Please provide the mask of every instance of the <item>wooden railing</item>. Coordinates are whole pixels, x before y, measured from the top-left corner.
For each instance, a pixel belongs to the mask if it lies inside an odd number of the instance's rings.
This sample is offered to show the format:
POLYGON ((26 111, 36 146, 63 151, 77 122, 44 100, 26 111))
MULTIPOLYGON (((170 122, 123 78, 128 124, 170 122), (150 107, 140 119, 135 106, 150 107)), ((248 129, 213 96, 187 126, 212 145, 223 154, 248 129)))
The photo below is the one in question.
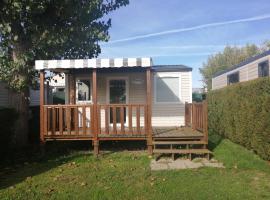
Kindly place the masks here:
POLYGON ((192 116, 192 103, 185 103, 185 126, 191 127, 189 126, 191 126, 192 116))
POLYGON ((208 127, 207 120, 207 103, 205 100, 204 102, 196 103, 198 102, 190 103, 186 103, 185 106, 185 125, 191 127, 193 128, 191 129, 197 130, 201 132, 207 132, 208 127))
POLYGON ((87 105, 43 105, 44 112, 43 125, 44 129, 43 133, 45 137, 64 136, 87 136, 102 135, 106 136, 121 135, 146 135, 148 129, 147 124, 147 105, 143 104, 97 104, 97 115, 98 116, 94 117, 94 106, 91 104, 87 105), (94 131, 95 124, 97 128, 97 132, 94 131))
POLYGON ((92 134, 92 129, 93 125, 91 120, 93 113, 93 106, 91 105, 44 105, 44 136, 65 135, 87 135, 92 134))
POLYGON ((114 135, 145 135, 147 132, 147 106, 144 104, 106 104, 104 105, 98 105, 98 120, 99 134, 114 135))

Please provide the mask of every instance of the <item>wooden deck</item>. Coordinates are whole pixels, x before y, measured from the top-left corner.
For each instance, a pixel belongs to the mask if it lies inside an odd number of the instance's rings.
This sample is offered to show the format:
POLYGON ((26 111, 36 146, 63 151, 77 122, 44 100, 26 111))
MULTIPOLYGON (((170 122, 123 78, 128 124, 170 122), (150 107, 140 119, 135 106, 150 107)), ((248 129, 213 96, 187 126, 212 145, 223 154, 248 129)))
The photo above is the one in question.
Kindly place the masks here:
POLYGON ((204 134, 203 133, 196 130, 192 130, 192 128, 190 127, 162 127, 154 127, 153 130, 153 137, 156 138, 200 138, 204 136, 204 134))
MULTIPOLYGON (((153 138, 157 138, 155 139, 161 138, 190 139, 200 139, 203 137, 203 133, 199 132, 200 131, 193 130, 189 127, 153 127, 153 133, 152 131, 153 138)), ((60 134, 59 132, 55 132, 53 135, 50 131, 45 137, 46 140, 51 140, 58 139, 65 140, 65 139, 69 140, 77 138, 77 139, 92 140, 94 135, 92 134, 83 134, 83 131, 79 131, 79 135, 78 133, 77 135, 75 131, 71 131, 70 134, 60 134)), ((108 138, 114 138, 115 140, 120 139, 125 139, 123 138, 130 139, 145 139, 148 137, 147 136, 143 131, 142 134, 98 134, 98 138, 103 139, 108 138)))

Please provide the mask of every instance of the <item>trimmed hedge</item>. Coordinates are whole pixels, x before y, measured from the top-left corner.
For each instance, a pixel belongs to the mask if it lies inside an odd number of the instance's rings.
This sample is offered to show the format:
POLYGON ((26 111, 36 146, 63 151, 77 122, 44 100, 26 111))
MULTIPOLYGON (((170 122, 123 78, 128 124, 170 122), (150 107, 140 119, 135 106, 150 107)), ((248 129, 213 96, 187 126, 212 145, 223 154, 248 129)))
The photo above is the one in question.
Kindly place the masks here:
POLYGON ((212 91, 207 95, 209 114, 209 133, 219 134, 229 139, 234 142, 242 145, 249 149, 251 149, 263 158, 263 159, 270 160, 270 77, 262 78, 229 86, 222 89, 212 91))

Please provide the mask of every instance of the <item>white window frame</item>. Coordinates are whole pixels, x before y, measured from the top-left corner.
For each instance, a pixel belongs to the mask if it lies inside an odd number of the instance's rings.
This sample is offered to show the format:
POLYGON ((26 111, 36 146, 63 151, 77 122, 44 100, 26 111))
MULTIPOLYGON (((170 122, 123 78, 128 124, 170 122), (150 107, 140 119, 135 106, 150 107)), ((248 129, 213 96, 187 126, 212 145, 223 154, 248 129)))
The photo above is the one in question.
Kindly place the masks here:
MULTIPOLYGON (((119 76, 121 77, 117 76, 116 77, 112 76, 109 76, 111 77, 107 77, 106 82, 106 103, 109 104, 110 104, 110 86, 109 84, 111 80, 125 80, 126 84, 126 100, 125 104, 129 104, 129 77, 125 76, 119 76)), ((128 118, 129 114, 128 113, 128 108, 126 111, 126 123, 125 121, 124 126, 127 126, 128 122, 128 118)), ((115 125, 120 127, 122 125, 119 123, 115 123, 117 124, 115 125)), ((109 123, 110 126, 112 127, 113 125, 113 123, 109 123)), ((110 122, 110 114, 109 116, 109 122, 110 122)))
POLYGON ((90 77, 86 76, 78 76, 78 78, 77 76, 75 80, 76 88, 76 104, 91 104, 92 102, 92 79, 90 77), (77 81, 79 80, 89 80, 90 82, 90 100, 86 101, 78 100, 78 88, 77 81))
POLYGON ((124 104, 128 104, 129 100, 129 81, 128 77, 124 76, 120 76, 122 77, 107 77, 106 84, 106 103, 109 104, 110 104, 110 100, 109 83, 111 80, 125 80, 126 84, 126 103, 124 104))
POLYGON ((181 104, 181 93, 182 95, 181 86, 181 74, 178 72, 158 72, 154 74, 154 103, 157 104, 181 104), (174 78, 178 78, 179 80, 178 85, 179 83, 179 101, 175 102, 158 102, 157 99, 157 78, 164 78, 162 77, 174 78))

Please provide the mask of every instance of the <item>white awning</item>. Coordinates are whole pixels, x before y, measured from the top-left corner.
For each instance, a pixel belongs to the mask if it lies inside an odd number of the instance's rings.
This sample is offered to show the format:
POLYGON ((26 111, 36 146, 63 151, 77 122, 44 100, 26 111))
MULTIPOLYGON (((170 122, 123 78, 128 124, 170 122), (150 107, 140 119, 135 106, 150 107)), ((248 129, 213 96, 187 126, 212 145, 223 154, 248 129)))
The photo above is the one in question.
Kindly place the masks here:
POLYGON ((152 59, 150 58, 116 58, 112 59, 85 59, 65 60, 36 60, 35 63, 35 69, 37 70, 50 69, 68 69, 87 68, 108 68, 113 67, 111 68, 124 67, 148 67, 152 66, 152 59))

